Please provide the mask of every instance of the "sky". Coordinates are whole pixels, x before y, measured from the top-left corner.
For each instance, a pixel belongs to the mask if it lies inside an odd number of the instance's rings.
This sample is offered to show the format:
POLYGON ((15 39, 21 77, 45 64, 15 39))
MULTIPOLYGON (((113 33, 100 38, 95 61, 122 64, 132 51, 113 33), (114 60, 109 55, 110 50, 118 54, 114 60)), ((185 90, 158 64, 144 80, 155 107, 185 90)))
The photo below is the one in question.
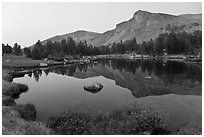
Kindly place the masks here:
POLYGON ((161 3, 152 2, 154 3, 146 2, 143 3, 139 2, 105 2, 99 2, 95 3, 91 2, 78 3, 64 2, 35 2, 31 3, 19 2, 2 2, 2 42, 11 46, 13 46, 16 42, 22 46, 20 47, 27 47, 32 45, 41 39, 41 41, 56 35, 60 35, 72 32, 79 30, 83 30, 95 32, 102 33, 108 30, 114 29, 118 23, 128 20, 132 18, 134 13, 138 10, 143 10, 156 13, 165 13, 174 15, 187 14, 198 14, 202 13, 202 2, 192 3, 189 2, 185 3, 180 3, 176 2, 172 3, 161 3))

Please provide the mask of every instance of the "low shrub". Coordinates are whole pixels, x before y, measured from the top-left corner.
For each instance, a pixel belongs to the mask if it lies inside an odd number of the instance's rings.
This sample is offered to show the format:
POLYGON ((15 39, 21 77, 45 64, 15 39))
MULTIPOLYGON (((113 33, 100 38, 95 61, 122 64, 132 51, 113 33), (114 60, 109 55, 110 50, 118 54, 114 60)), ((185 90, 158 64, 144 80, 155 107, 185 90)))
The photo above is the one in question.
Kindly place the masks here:
POLYGON ((27 85, 18 83, 19 84, 13 83, 12 84, 12 85, 7 88, 3 93, 3 95, 10 96, 15 99, 17 99, 21 93, 26 92, 28 90, 28 86, 27 85))
POLYGON ((55 116, 50 117, 48 122, 47 123, 48 127, 52 128, 56 134, 61 134, 72 135, 76 134, 81 135, 91 134, 90 130, 91 128, 91 116, 86 113, 81 112, 77 111, 74 111, 70 109, 71 110, 66 111, 62 116, 58 117, 53 117, 55 116))
POLYGON ((46 125, 40 122, 30 122, 26 124, 25 124, 20 128, 22 128, 25 135, 51 135, 52 133, 52 132, 48 127, 47 129, 46 125))
POLYGON ((18 117, 7 117, 3 119, 2 124, 2 134, 5 135, 51 135, 52 133, 51 129, 47 128, 46 125, 40 122, 27 121, 18 117))
POLYGON ((24 77, 25 73, 23 72, 15 72, 15 71, 11 73, 12 77, 15 78, 24 77))
POLYGON ((15 104, 15 103, 14 99, 9 96, 4 96, 3 94, 2 99, 2 106, 10 106, 15 104))
POLYGON ((29 121, 32 120, 33 122, 36 118, 36 113, 37 113, 34 105, 32 104, 26 104, 24 105, 17 105, 13 107, 14 109, 14 110, 18 111, 22 118, 29 121))
POLYGON ((18 83, 17 86, 19 87, 19 91, 22 93, 27 91, 28 90, 28 86, 27 85, 18 83))
POLYGON ((85 134, 96 135, 119 135, 124 134, 122 135, 141 134, 169 134, 171 133, 167 130, 165 128, 164 122, 162 121, 160 117, 157 113, 150 110, 144 107, 137 105, 130 105, 126 107, 125 107, 115 110, 111 113, 98 113, 94 114, 83 111, 77 110, 78 109, 69 108, 66 112, 59 116, 53 116, 49 118, 47 122, 47 126, 52 129, 55 133, 56 134, 68 134, 75 135, 73 134, 81 135, 85 134))
POLYGON ((13 81, 13 77, 9 74, 4 74, 3 76, 3 80, 11 82, 13 81))
POLYGON ((10 85, 8 88, 7 88, 4 90, 3 95, 12 96, 14 95, 12 94, 19 94, 19 90, 20 88, 15 84, 10 85))

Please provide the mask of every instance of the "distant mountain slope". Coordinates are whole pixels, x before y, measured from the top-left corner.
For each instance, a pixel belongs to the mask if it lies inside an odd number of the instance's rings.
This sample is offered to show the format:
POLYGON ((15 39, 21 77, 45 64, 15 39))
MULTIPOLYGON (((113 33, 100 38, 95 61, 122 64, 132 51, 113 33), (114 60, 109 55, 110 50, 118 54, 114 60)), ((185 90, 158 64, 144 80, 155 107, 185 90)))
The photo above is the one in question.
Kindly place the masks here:
POLYGON ((100 36, 100 33, 92 32, 81 30, 79 31, 78 31, 62 35, 58 35, 51 38, 47 39, 43 41, 42 42, 43 45, 46 44, 47 41, 49 40, 53 42, 55 42, 53 41, 59 42, 63 39, 67 39, 69 37, 73 37, 76 42, 83 41, 89 41, 98 36, 99 34, 100 36))
POLYGON ((103 44, 114 36, 114 32, 115 31, 112 30, 108 31, 104 33, 99 35, 93 39, 89 41, 88 40, 88 44, 95 45, 93 46, 98 46, 103 45, 103 44))
POLYGON ((76 41, 82 41, 86 40, 88 44, 92 44, 93 46, 97 46, 106 45, 119 42, 122 40, 123 41, 131 39, 136 38, 137 42, 147 41, 147 40, 156 38, 159 34, 164 33, 166 32, 166 28, 170 27, 171 29, 189 32, 192 32, 196 30, 202 30, 202 14, 185 14, 177 16, 167 14, 159 13, 151 13, 146 11, 142 11, 140 10, 136 12, 130 20, 122 22, 116 25, 116 28, 112 30, 107 31, 101 34, 92 32, 83 31, 79 31, 63 35, 56 36, 48 39, 42 42, 44 43, 48 40, 55 41, 60 41, 65 38, 69 36, 73 37, 76 41))

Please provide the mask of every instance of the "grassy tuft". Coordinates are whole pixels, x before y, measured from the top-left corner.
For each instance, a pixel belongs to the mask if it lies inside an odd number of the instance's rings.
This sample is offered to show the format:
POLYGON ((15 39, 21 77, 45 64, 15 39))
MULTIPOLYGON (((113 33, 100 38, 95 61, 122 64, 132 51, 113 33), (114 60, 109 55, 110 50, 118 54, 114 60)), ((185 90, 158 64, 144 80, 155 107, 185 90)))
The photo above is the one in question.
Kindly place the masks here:
POLYGON ((180 135, 201 135, 202 133, 202 122, 190 122, 188 125, 180 129, 178 133, 180 135))
POLYGON ((22 127, 23 131, 25 135, 51 135, 52 133, 50 129, 45 126, 46 125, 40 122, 31 122, 24 124, 22 127))

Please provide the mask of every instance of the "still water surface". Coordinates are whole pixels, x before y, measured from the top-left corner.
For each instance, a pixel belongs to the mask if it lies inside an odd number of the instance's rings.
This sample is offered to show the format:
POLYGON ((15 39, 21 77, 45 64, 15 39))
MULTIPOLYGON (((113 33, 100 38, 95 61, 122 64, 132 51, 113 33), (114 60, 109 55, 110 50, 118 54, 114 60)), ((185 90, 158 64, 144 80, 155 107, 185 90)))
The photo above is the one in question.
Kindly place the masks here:
POLYGON ((116 59, 110 60, 107 59, 96 62, 87 64, 69 65, 65 66, 51 67, 47 69, 30 70, 30 72, 23 77, 15 78, 14 82, 27 84, 29 88, 28 92, 21 94, 19 98, 15 101, 22 104, 31 103, 35 105, 37 110, 37 120, 41 121, 45 121, 49 115, 56 115, 66 110, 68 106, 83 105, 96 109, 104 111, 111 111, 118 106, 131 101, 140 100, 142 103, 152 105, 166 113, 166 118, 169 122, 170 127, 175 129, 179 127, 183 126, 192 121, 201 121, 202 115, 202 70, 201 66, 187 64, 183 62, 169 61, 165 62, 161 61, 145 60, 135 60, 135 61, 116 59), (99 82, 104 86, 102 90, 96 93, 87 92, 82 88, 95 82, 99 82))

